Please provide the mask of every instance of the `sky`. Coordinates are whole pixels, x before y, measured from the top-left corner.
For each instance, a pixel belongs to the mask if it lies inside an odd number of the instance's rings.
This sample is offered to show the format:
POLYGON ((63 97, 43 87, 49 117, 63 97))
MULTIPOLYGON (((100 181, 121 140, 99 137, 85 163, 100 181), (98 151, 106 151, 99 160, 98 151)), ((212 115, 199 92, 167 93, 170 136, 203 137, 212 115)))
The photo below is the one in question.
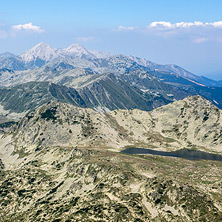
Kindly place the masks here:
POLYGON ((16 54, 20 54, 32 47, 40 42, 44 42, 50 45, 54 48, 62 48, 67 47, 73 43, 78 43, 89 49, 95 49, 110 52, 114 54, 118 54, 133 55, 147 59, 160 64, 176 64, 198 75, 204 75, 216 79, 222 79, 222 0, 185 0, 117 0, 43 0, 18 0, 0 0, 0 53, 9 52, 16 54))

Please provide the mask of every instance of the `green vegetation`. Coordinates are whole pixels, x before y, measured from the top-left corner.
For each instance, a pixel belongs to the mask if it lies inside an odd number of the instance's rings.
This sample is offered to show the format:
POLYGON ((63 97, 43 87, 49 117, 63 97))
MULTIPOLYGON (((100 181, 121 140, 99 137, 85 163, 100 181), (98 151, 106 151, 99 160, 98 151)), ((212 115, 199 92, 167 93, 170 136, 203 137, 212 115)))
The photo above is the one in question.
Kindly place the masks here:
POLYGON ((55 116, 57 107, 51 107, 51 108, 46 110, 45 112, 41 113, 41 117, 42 119, 46 119, 47 121, 52 120, 54 121, 58 118, 55 116))
POLYGON ((29 155, 28 151, 27 153, 25 149, 26 148, 21 148, 17 149, 13 151, 13 155, 14 155, 18 154, 20 159, 21 158, 22 158, 29 155))
POLYGON ((7 121, 9 122, 0 123, 0 128, 7 128, 12 126, 17 123, 14 121, 7 121))

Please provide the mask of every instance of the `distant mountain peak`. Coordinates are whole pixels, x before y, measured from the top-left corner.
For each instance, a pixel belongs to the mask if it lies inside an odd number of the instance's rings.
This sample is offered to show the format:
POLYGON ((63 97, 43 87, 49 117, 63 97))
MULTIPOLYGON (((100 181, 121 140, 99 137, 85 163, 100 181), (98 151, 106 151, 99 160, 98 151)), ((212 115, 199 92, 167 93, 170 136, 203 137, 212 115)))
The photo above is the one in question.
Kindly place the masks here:
POLYGON ((60 49, 56 52, 59 54, 63 56, 72 56, 84 58, 88 58, 93 59, 97 57, 82 46, 83 45, 77 44, 72 44, 66 48, 62 49, 60 49))
POLYGON ((13 58, 17 56, 9 52, 5 52, 5 53, 0 54, 0 59, 2 59, 13 58))
POLYGON ((55 49, 51 48, 51 46, 43 42, 40 42, 40 43, 36 45, 24 53, 19 56, 23 61, 27 63, 37 59, 40 59, 46 61, 50 61, 50 60, 58 57, 58 56, 55 49))
POLYGON ((78 44, 71 44, 71 45, 64 49, 65 50, 70 52, 81 53, 85 53, 85 54, 89 53, 88 50, 85 49, 82 45, 78 44))

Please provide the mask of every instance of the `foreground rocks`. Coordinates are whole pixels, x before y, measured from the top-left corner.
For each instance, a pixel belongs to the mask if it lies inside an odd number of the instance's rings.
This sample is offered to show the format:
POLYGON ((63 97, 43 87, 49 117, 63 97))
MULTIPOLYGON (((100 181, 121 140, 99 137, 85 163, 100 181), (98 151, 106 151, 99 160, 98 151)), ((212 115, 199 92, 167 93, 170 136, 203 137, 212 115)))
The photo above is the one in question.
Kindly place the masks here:
MULTIPOLYGON (((199 181, 197 185, 195 177, 192 184, 186 177, 192 172, 190 171, 183 175, 177 175, 177 170, 180 170, 184 164, 188 168, 195 164, 199 173, 204 169, 202 165, 210 163, 206 161, 197 164, 183 159, 181 164, 177 159, 172 159, 173 164, 178 166, 175 170, 167 161, 167 159, 163 157, 156 159, 149 157, 145 158, 128 156, 122 154, 104 151, 85 149, 73 149, 62 147, 53 147, 40 152, 34 158, 27 156, 26 162, 22 163, 19 168, 13 170, 1 171, 0 189, 1 203, 0 214, 4 221, 218 221, 222 220, 222 213, 219 207, 221 200, 215 198, 221 191, 219 185, 217 190, 212 197, 211 190, 211 186, 199 181), (166 170, 159 168, 164 165, 166 170), (204 186, 204 189, 200 189, 199 185, 204 186), (173 177, 172 172, 177 176, 173 177), (169 176, 164 176, 165 172, 169 176)), ((213 167, 222 167, 221 164, 213 167)), ((216 183, 212 181, 213 182, 216 190, 216 183)))

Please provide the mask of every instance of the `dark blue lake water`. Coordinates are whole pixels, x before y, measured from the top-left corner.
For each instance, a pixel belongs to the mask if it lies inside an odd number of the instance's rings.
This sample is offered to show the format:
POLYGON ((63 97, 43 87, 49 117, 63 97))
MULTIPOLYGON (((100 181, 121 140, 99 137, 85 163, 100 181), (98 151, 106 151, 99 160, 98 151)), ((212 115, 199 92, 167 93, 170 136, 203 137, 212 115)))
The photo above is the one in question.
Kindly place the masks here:
POLYGON ((207 160, 222 161, 222 155, 219 155, 205 152, 196 150, 184 149, 179 150, 170 152, 153 150, 152 149, 136 148, 128 148, 120 152, 127 154, 149 154, 162 156, 175 157, 187 159, 192 160, 207 160))

